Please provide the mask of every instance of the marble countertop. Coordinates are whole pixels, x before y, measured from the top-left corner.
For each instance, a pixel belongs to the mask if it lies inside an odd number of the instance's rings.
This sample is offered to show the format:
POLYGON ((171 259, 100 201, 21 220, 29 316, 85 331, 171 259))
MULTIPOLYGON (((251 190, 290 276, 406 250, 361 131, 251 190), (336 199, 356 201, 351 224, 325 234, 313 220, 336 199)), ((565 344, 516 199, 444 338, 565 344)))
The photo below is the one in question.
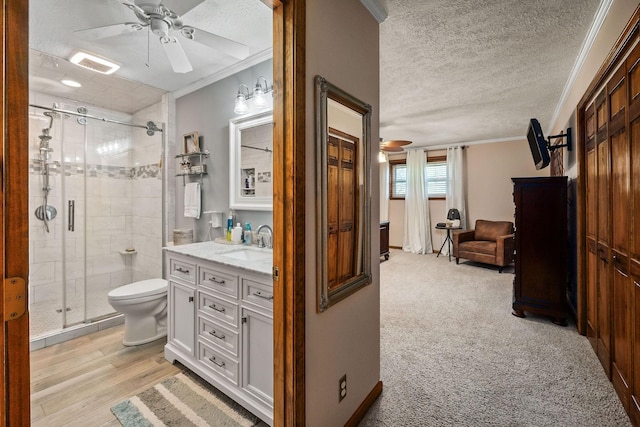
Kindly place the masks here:
POLYGON ((162 248, 166 251, 186 256, 215 262, 239 268, 250 271, 271 275, 273 262, 273 249, 259 248, 257 246, 229 245, 210 241, 174 246, 169 246, 162 248))

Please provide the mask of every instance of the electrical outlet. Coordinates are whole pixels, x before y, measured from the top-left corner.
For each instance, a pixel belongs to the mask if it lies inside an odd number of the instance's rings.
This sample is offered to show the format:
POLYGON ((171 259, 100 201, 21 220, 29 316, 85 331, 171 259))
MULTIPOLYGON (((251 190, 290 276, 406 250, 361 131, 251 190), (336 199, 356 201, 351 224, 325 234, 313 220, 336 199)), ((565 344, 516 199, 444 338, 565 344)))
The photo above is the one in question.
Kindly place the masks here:
POLYGON ((340 378, 339 383, 339 402, 343 400, 346 397, 347 393, 347 379, 346 374, 340 378))

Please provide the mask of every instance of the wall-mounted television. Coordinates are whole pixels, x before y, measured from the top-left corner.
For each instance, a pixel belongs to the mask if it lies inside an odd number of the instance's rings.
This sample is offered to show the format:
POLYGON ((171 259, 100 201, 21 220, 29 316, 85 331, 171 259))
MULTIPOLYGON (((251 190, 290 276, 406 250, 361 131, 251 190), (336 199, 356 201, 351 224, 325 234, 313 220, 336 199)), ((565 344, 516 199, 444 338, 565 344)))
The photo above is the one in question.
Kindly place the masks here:
POLYGON ((537 119, 533 118, 530 121, 527 134, 527 137, 531 152, 535 165, 536 169, 540 170, 546 167, 550 164, 550 157, 548 147, 539 123, 537 119))

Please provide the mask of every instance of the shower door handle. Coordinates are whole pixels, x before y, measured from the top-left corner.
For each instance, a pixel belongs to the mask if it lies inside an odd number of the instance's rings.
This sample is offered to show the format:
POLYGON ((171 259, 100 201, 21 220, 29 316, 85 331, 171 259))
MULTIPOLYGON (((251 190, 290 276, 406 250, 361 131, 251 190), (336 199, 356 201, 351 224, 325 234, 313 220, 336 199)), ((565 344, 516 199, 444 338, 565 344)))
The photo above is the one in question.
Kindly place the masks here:
POLYGON ((68 213, 69 211, 68 220, 68 230, 73 232, 75 229, 75 200, 69 200, 68 203, 68 213))

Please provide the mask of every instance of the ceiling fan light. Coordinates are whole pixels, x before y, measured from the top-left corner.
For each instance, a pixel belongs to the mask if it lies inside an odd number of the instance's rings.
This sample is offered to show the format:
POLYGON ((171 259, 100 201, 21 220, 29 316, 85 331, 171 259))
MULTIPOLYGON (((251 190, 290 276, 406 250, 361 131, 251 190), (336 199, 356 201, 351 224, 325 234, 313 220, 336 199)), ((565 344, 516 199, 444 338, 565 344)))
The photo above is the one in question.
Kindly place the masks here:
POLYGON ((69 61, 74 64, 93 71, 104 74, 111 74, 120 68, 120 66, 106 59, 81 51, 79 51, 69 58, 69 61))
POLYGON ((244 94, 240 93, 238 93, 238 94, 235 101, 234 113, 239 114, 246 114, 249 110, 249 108, 244 94))

